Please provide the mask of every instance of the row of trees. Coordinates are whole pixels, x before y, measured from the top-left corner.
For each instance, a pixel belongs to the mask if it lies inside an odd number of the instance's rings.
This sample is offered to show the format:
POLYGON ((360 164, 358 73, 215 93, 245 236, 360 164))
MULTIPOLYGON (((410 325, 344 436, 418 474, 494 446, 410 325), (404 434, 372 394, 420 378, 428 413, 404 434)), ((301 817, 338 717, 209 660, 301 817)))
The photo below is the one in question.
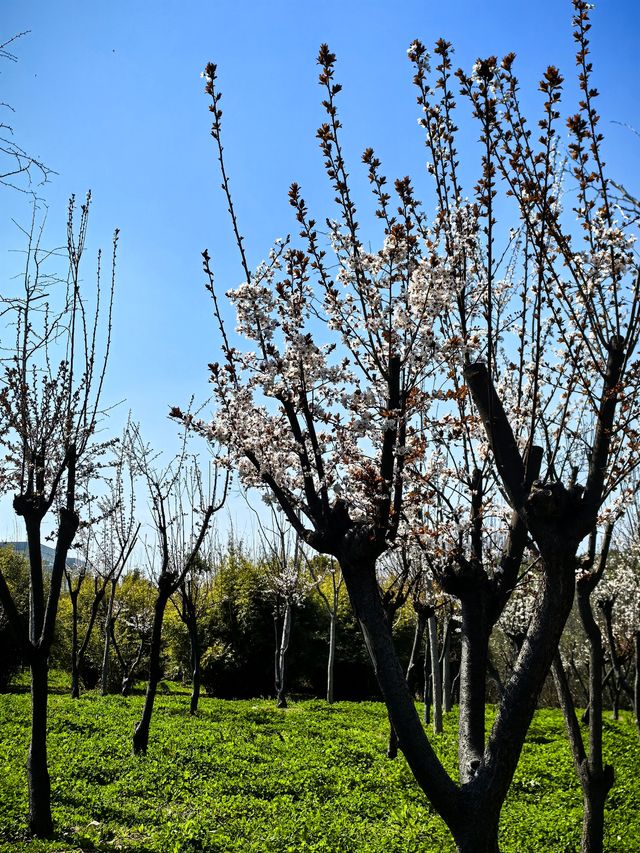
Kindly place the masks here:
MULTIPOLYGON (((232 541, 214 555, 201 556, 169 602, 165 616, 160 660, 162 677, 193 684, 191 712, 196 713, 201 685, 209 695, 231 698, 274 695, 285 706, 287 694, 325 696, 329 702, 342 699, 372 699, 379 695, 337 566, 317 557, 304 562, 298 576, 290 565, 285 572, 265 554, 253 554, 241 543, 232 541)), ((66 568, 66 589, 62 590, 49 664, 70 674, 71 697, 78 698, 82 690, 99 688, 103 694, 118 692, 128 696, 137 680, 147 680, 157 581, 147 569, 130 566, 113 577, 74 562, 66 568)), ((436 591, 429 605, 417 591, 414 577, 404 574, 400 559, 378 566, 378 578, 400 656, 408 668, 407 678, 416 696, 429 699, 433 687, 431 647, 437 662, 436 695, 443 694, 436 707, 449 711, 457 690, 460 655, 460 613, 455 600, 436 591)), ((612 555, 620 567, 610 571, 613 578, 598 590, 597 609, 601 632, 606 636, 604 685, 613 714, 633 701, 635 623, 630 620, 639 596, 636 567, 629 572, 623 554, 612 555)), ((488 696, 494 701, 504 689, 525 635, 535 594, 533 583, 523 583, 499 621, 490 646, 488 696)), ((562 636, 561 650, 575 698, 582 706, 588 706, 588 657, 584 651, 585 635, 576 621, 577 612, 562 636)), ((1 552, 2 571, 23 615, 28 612, 28 561, 8 548, 1 552)), ((6 690, 22 665, 4 612, 0 610, 1 683, 6 690)), ((542 700, 547 704, 556 700, 549 683, 542 700)))
MULTIPOLYGON (((29 760, 30 826, 36 836, 52 833, 46 750, 47 673, 65 572, 72 613, 80 597, 79 575, 68 572, 68 551, 80 530, 89 568, 96 543, 105 567, 84 572, 94 585, 95 619, 106 601, 104 669, 112 649, 132 677, 116 629, 126 561, 139 530, 124 495, 137 477, 146 484, 154 533, 145 573, 154 580, 148 627, 147 693, 132 748, 145 752, 159 677, 165 612, 173 600, 197 651, 199 584, 212 517, 223 504, 231 474, 276 506, 289 527, 266 532, 265 589, 275 602, 275 689, 283 706, 296 609, 311 595, 327 609, 330 637, 336 635, 342 579, 390 716, 389 755, 401 749, 420 787, 448 826, 460 851, 497 851, 499 818, 534 710, 552 668, 584 797, 583 851, 602 850, 604 803, 614 778, 602 755, 603 683, 618 695, 631 690, 613 631, 613 609, 598 592, 608 580, 622 601, 635 586, 634 548, 610 549, 615 527, 633 497, 638 461, 640 274, 633 246, 634 204, 606 177, 589 53, 589 5, 573 0, 580 102, 566 118, 570 138, 566 149, 559 129, 563 77, 551 66, 540 81, 541 110, 534 129, 523 114, 513 56, 477 60, 471 73, 452 71, 452 45, 440 40, 432 58, 418 40, 409 49, 433 187, 428 217, 408 176, 395 181, 393 200, 379 159, 370 147, 362 155, 382 233, 382 249, 372 252, 359 223, 342 148, 334 54, 323 44, 318 57, 326 118, 317 135, 338 212, 322 234, 296 183, 288 191, 301 239, 279 241, 254 272, 249 263, 223 155, 220 97, 213 63, 204 72, 213 120, 212 132, 245 281, 228 295, 237 312, 236 332, 229 331, 207 252, 204 267, 219 332, 223 360, 210 366, 216 410, 210 422, 174 407, 171 415, 212 444, 217 467, 207 488, 184 448, 164 469, 131 424, 118 445, 95 443, 110 337, 110 298, 100 356, 101 280, 90 308, 80 288, 79 266, 87 227, 88 202, 75 230, 71 205, 62 304, 54 310, 39 243, 30 244, 23 296, 5 301, 16 332, 15 351, 5 362, 0 410, 7 456, 2 483, 25 523, 29 548, 29 617, 23 618, 18 591, 0 573, 0 603, 31 671, 33 719, 29 760), (414 672, 428 637, 435 731, 455 678, 459 702, 458 775, 454 780, 442 766, 416 709, 414 672), (457 97, 469 106, 479 130, 479 175, 468 199, 462 187, 457 150, 457 97), (568 679, 570 667, 588 694, 589 745, 584 747, 568 679), (40 558, 43 520, 51 509, 58 512, 53 569, 47 578, 40 558), (406 654, 395 645, 394 622, 412 606, 417 630, 406 654), (587 639, 560 653, 561 640, 577 592, 578 616, 587 639), (118 447, 111 493, 97 502, 96 475, 112 448, 118 447), (507 670, 496 662, 498 626, 512 623, 515 653, 507 670), (497 684, 498 708, 493 729, 485 735, 487 678, 497 684), (605 672, 605 642, 593 609, 599 599, 610 660, 605 672), (588 681, 582 672, 581 648, 588 650, 588 681)), ((72 666, 77 684, 85 641, 72 629, 72 666)), ((193 653, 193 708, 197 707, 200 664, 193 653)))

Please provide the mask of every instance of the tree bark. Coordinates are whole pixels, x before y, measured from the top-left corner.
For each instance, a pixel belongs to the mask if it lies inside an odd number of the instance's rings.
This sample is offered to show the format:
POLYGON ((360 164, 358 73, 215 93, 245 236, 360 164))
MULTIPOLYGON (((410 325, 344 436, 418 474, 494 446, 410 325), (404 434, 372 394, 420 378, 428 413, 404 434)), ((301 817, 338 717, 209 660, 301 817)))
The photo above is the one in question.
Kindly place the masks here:
POLYGON ((458 789, 442 766, 425 734, 403 671, 396 654, 389 624, 382 603, 375 571, 375 560, 355 562, 353 557, 342 556, 340 562, 350 599, 361 628, 374 668, 377 679, 402 751, 417 781, 454 834, 461 820, 458 789))
MULTIPOLYGON (((601 700, 602 684, 596 685, 598 652, 596 651, 590 667, 590 690, 595 689, 595 696, 592 692, 593 705, 589 720, 589 755, 586 754, 569 686, 559 653, 555 656, 552 669, 556 689, 564 718, 575 767, 581 785, 583 797, 583 818, 581 842, 581 853, 602 853, 604 834, 604 813, 606 798, 614 780, 613 769, 610 765, 603 766, 601 750, 602 734, 602 704, 601 700)), ((600 645, 600 660, 602 660, 602 650, 600 645)))
POLYGON ((135 727, 132 744, 134 754, 145 754, 148 746, 150 724, 157 688, 161 675, 160 659, 162 626, 166 606, 171 594, 171 585, 168 578, 161 577, 159 584, 159 591, 154 608, 154 617, 150 649, 149 675, 141 719, 135 727))
POLYGON ((29 825, 30 833, 39 838, 48 838, 52 836, 53 830, 50 801, 50 780, 47 759, 47 713, 48 691, 48 670, 47 655, 39 651, 34 651, 30 662, 31 676, 31 704, 32 708, 31 735, 28 757, 29 825))
POLYGON ((497 816, 481 813, 470 819, 463 831, 455 836, 457 853, 499 853, 498 835, 499 825, 499 812, 497 816))
POLYGON ((459 718, 458 757, 460 778, 462 782, 470 781, 478 768, 484 754, 486 680, 489 633, 486 610, 486 597, 483 589, 474 588, 462 598, 461 654, 459 686, 460 691, 459 718))

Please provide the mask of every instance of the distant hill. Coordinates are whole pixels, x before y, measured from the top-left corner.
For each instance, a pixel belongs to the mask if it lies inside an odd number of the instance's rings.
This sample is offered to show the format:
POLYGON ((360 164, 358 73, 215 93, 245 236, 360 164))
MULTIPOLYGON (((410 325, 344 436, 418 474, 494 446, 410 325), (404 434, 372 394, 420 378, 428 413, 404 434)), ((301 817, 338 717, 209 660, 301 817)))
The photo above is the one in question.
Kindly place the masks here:
MULTIPOLYGON (((51 570, 53 564, 55 553, 55 549, 42 543, 41 548, 42 562, 45 569, 51 570)), ((28 542, 24 541, 20 542, 14 542, 6 541, 0 543, 0 547, 10 547, 16 552, 28 557, 28 542)), ((75 558, 67 558, 67 565, 71 567, 77 566, 80 562, 75 558)))

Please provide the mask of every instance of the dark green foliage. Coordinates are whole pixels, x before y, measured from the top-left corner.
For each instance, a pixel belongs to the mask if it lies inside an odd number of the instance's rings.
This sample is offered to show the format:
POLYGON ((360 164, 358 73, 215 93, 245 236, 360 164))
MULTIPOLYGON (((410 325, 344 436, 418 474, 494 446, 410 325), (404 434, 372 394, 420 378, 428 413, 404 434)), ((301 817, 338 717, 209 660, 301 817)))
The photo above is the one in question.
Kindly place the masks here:
MULTIPOLYGON (((24 555, 16 552, 11 547, 2 547, 0 551, 0 569, 13 595, 16 606, 26 620, 28 616, 29 565, 24 555)), ((17 642, 1 604, 0 607, 0 692, 5 692, 12 678, 18 671, 23 663, 17 642)))
MULTIPOLYGON (((277 605, 273 595, 265 590, 264 568, 253 562, 237 547, 230 549, 218 571, 212 589, 212 600, 203 628, 204 650, 202 661, 202 684, 210 695, 223 698, 243 698, 274 695, 274 656, 276 645, 274 611, 277 605)), ((324 697, 326 690, 329 621, 327 613, 318 595, 311 592, 294 608, 290 644, 287 659, 287 692, 300 695, 324 697)), ((359 626, 355 621, 345 592, 340 602, 337 632, 337 648, 335 670, 335 698, 353 700, 378 698, 379 692, 359 626)), ((175 630, 182 633, 183 641, 172 640, 172 648, 178 651, 181 671, 188 672, 188 647, 182 626, 176 626, 175 630)), ((401 657, 408 658, 413 627, 405 624, 397 632, 401 657)))
MULTIPOLYGON (((100 698, 89 693, 77 703, 63 695, 51 696, 51 767, 54 818, 59 835, 51 842, 27 841, 25 767, 28 732, 28 695, 0 696, 0 853, 85 850, 179 853, 388 853, 445 852, 454 850, 447 831, 418 790, 403 760, 388 761, 384 754, 388 731, 385 707, 378 703, 325 705, 321 700, 294 704, 286 711, 277 711, 270 702, 202 699, 198 716, 190 719, 186 693, 160 696, 154 721, 155 735, 145 758, 130 755, 130 731, 140 712, 141 696, 100 698)), ((580 848, 581 798, 571 763, 559 711, 542 711, 536 715, 501 822, 501 851, 516 853, 572 853, 580 848)), ((610 853, 627 853, 640 849, 640 798, 636 781, 638 762, 637 738, 630 715, 624 714, 619 724, 605 723, 605 753, 616 767, 617 781, 608 803, 605 848, 610 853)), ((456 763, 455 714, 445 716, 445 733, 435 744, 450 771, 456 763)))

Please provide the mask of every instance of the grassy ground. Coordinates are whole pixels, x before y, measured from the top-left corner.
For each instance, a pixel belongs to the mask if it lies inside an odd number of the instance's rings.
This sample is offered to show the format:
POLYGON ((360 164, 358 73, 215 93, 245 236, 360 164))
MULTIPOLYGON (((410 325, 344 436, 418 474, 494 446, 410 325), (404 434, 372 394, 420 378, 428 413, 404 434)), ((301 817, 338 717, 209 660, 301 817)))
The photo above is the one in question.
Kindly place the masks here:
MULTIPOLYGON (((130 851, 244 853, 390 853, 455 850, 445 829, 415 785, 403 759, 388 761, 385 756, 387 722, 381 703, 339 703, 330 707, 319 701, 293 703, 287 711, 277 711, 269 700, 229 702, 204 698, 197 718, 189 718, 187 695, 170 693, 159 697, 152 725, 150 749, 146 757, 133 758, 129 741, 142 704, 142 696, 102 698, 90 692, 76 702, 59 693, 50 698, 50 765, 56 838, 49 842, 28 841, 26 831, 27 798, 25 777, 30 697, 24 693, 0 696, 0 851, 130 851)), ((559 712, 543 710, 535 718, 503 816, 500 849, 520 853, 578 851, 582 800, 574 776, 559 712)), ((640 798, 637 774, 640 767, 637 735, 631 717, 625 713, 619 723, 606 722, 605 737, 607 759, 616 766, 617 780, 608 803, 606 850, 612 853, 635 853, 640 850, 640 798)), ((456 766, 455 712, 446 718, 444 734, 434 741, 448 768, 456 766)))

